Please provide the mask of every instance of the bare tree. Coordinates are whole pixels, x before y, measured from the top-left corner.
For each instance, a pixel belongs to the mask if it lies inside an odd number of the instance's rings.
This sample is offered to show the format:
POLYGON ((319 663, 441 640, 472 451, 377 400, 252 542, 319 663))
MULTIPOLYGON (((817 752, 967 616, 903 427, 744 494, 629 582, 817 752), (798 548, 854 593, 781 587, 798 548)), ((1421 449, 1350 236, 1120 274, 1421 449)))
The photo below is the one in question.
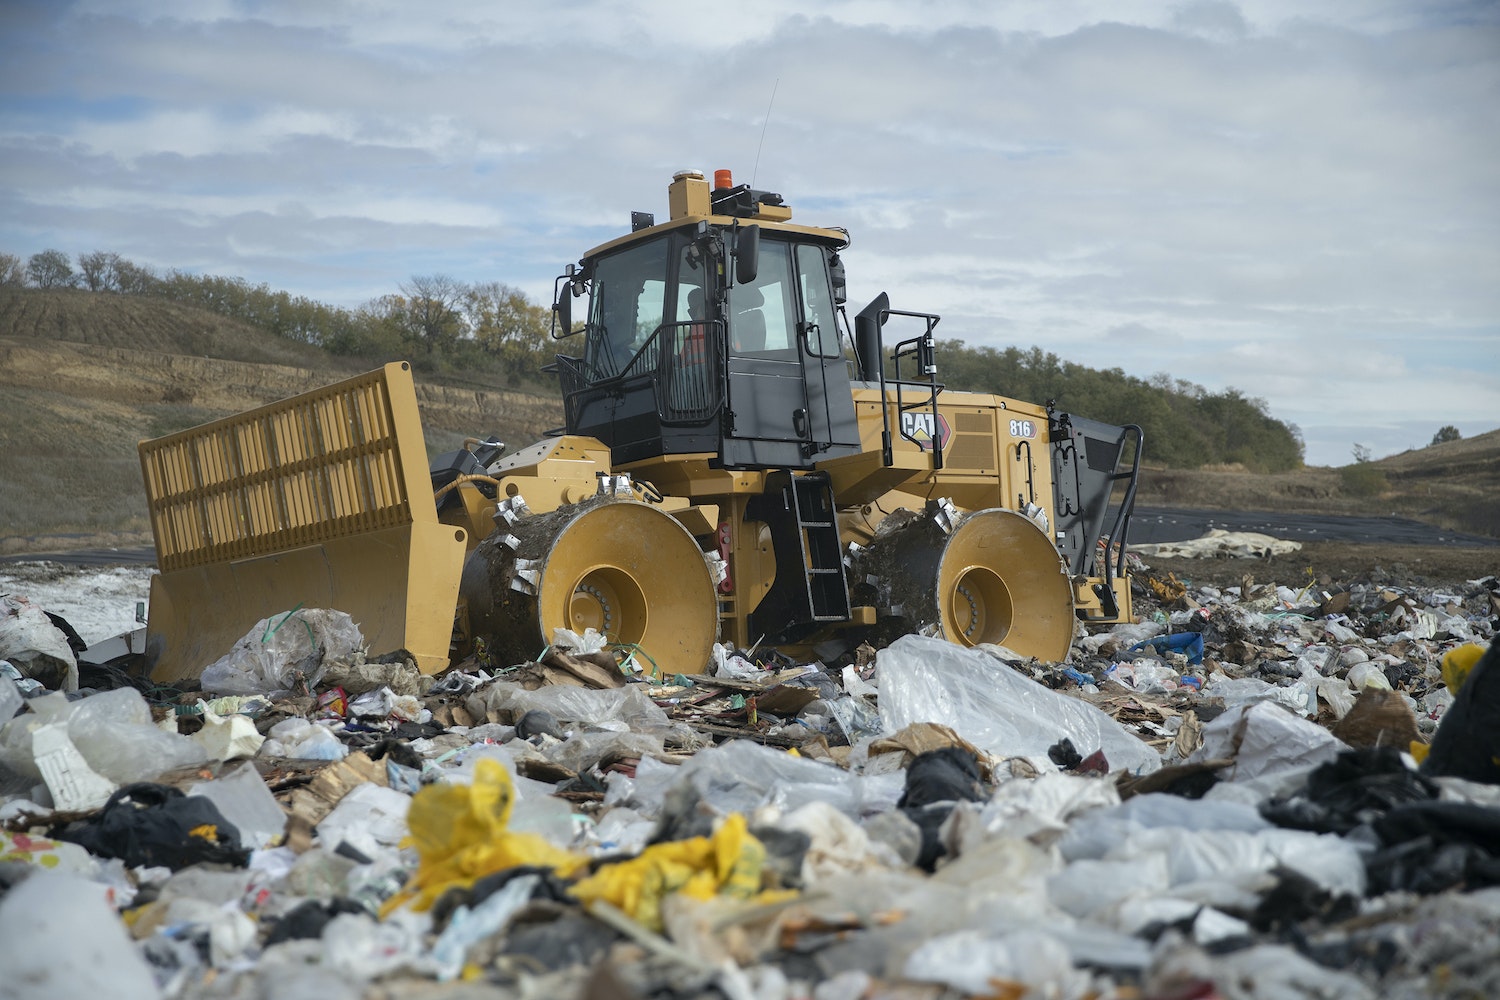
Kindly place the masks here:
POLYGON ((32 256, 28 260, 26 269, 27 277, 32 284, 43 289, 66 287, 73 287, 78 281, 70 263, 68 255, 59 250, 49 249, 32 256))
POLYGON ((119 266, 122 260, 116 252, 96 251, 91 253, 80 254, 78 258, 80 276, 84 287, 91 291, 119 291, 119 266))
POLYGON ((0 253, 0 287, 24 287, 26 279, 24 264, 19 256, 7 253, 0 253))
POLYGON ((406 319, 409 333, 422 344, 429 354, 451 348, 465 333, 464 318, 458 308, 466 292, 465 286, 446 275, 415 276, 399 286, 406 300, 406 319))

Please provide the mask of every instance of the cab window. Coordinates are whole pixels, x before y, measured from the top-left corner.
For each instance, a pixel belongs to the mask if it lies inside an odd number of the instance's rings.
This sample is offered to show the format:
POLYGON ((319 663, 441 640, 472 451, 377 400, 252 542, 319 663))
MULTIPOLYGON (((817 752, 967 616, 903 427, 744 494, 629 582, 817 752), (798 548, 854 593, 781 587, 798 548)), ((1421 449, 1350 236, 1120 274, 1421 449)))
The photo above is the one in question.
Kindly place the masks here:
POLYGON ((662 323, 666 305, 668 241, 664 238, 626 249, 599 260, 595 266, 585 359, 595 373, 606 376, 620 373, 662 323))
POLYGON ((835 309, 824 249, 816 246, 803 244, 796 247, 797 274, 803 304, 808 354, 826 358, 838 357, 840 352, 835 309))
POLYGON ((796 355, 796 291, 792 279, 790 248, 788 244, 764 239, 760 247, 758 275, 754 282, 737 285, 729 291, 730 333, 733 348, 737 353, 770 356, 781 354, 796 355))

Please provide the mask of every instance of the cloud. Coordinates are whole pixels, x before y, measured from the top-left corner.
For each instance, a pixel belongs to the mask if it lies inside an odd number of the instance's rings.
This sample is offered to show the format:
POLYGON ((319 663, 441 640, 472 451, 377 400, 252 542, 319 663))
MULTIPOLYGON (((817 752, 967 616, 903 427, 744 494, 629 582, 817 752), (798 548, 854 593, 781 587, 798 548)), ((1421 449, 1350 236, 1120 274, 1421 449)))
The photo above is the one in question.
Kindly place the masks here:
MULTIPOLYGON (((1125 323, 1110 328, 1104 332, 1104 340, 1129 346, 1155 350, 1180 348, 1184 343, 1183 337, 1173 332, 1158 330, 1140 323, 1125 323)), ((1163 368, 1171 368, 1169 363, 1163 368)))
POLYGON ((1491 3, 1366 4, 1363 0, 1219 2, 902 3, 878 0, 746 3, 720 13, 681 0, 625 5, 579 0, 543 7, 460 2, 426 9, 390 0, 309 5, 288 0, 82 0, 66 7, 19 3, 0 10, 0 245, 11 251, 112 249, 147 264, 235 274, 324 300, 353 305, 418 272, 508 282, 544 298, 563 263, 625 230, 630 209, 662 212, 672 171, 724 167, 786 196, 800 221, 848 226, 851 305, 888 290, 898 307, 943 313, 940 335, 974 344, 1039 346, 1072 361, 1146 376, 1156 372, 1267 398, 1272 414, 1301 425, 1312 462, 1343 463, 1353 415, 1376 454, 1410 445, 1390 400, 1432 422, 1479 425, 1499 412, 1500 188, 1494 94, 1500 91, 1500 15, 1491 3))

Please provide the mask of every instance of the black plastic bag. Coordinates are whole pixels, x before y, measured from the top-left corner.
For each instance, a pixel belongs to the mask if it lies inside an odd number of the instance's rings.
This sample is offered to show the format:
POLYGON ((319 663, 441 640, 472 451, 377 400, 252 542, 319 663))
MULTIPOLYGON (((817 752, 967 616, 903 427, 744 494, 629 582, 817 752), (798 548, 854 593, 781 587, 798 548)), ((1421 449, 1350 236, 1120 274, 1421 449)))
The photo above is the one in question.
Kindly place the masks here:
POLYGON ((922 843, 916 865, 926 871, 934 871, 937 861, 945 852, 939 837, 941 827, 958 801, 985 801, 987 794, 974 755, 959 747, 949 746, 918 755, 907 768, 905 790, 897 806, 921 829, 922 843))
POLYGON ((1320 765, 1310 772, 1304 789, 1290 798, 1267 803, 1260 808, 1262 816, 1279 826, 1325 833, 1344 834, 1400 805, 1435 799, 1440 791, 1433 782, 1406 767, 1398 750, 1392 747, 1343 751, 1333 760, 1320 765))
POLYGON ((1421 765, 1422 773, 1431 776, 1449 776, 1491 784, 1500 784, 1500 641, 1492 644, 1470 673, 1442 718, 1426 758, 1421 765))
POLYGON ((212 800, 202 796, 188 796, 172 786, 144 782, 126 785, 117 790, 96 815, 54 833, 57 838, 79 844, 96 856, 122 859, 128 867, 164 866, 175 870, 206 861, 244 867, 251 852, 242 846, 238 829, 226 819, 212 800))

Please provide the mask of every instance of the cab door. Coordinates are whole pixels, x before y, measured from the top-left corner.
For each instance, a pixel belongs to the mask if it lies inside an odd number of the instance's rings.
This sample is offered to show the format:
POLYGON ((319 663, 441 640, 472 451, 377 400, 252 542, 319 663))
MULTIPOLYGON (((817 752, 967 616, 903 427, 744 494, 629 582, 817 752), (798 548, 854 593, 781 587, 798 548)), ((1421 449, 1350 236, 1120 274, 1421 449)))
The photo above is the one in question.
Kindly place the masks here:
POLYGON ((723 461, 729 467, 810 468, 818 461, 857 451, 859 442, 847 369, 841 353, 825 247, 766 239, 761 242, 757 279, 730 288, 726 315, 728 335, 727 369, 728 385, 723 461))

